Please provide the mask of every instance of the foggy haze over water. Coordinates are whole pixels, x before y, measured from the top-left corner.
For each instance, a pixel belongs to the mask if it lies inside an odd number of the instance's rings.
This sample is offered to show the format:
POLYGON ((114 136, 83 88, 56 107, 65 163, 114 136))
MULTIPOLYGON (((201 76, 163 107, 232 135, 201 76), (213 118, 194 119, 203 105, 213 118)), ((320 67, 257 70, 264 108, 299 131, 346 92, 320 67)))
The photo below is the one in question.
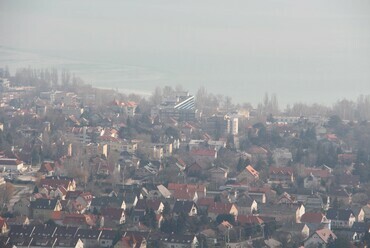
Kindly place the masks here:
POLYGON ((0 0, 0 67, 7 65, 11 68, 22 66, 68 68, 94 86, 150 93, 157 86, 180 85, 194 93, 202 85, 210 92, 232 96, 234 102, 250 102, 255 104, 261 100, 265 92, 276 93, 281 104, 300 102, 330 104, 341 98, 355 99, 360 94, 370 94, 370 1, 366 0, 233 0, 229 1, 211 0, 159 0, 155 1, 123 0, 100 1, 96 0, 53 1, 47 0, 0 0))

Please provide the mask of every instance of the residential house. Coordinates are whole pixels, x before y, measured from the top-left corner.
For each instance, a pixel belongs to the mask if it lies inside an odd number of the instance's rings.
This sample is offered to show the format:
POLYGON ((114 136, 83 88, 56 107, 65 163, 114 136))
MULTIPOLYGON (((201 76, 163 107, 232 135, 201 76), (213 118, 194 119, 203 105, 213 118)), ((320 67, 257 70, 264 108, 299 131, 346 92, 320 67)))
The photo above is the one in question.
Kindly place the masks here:
POLYGON ((293 182, 294 184, 294 169, 291 167, 273 167, 273 166, 269 168, 269 174, 268 183, 271 185, 280 185, 285 188, 289 187, 293 182))
POLYGON ((258 209, 258 203, 251 197, 247 195, 242 195, 237 201, 238 214, 246 215, 251 214, 257 213, 258 209))
POLYGON ((311 225, 319 226, 322 225, 328 228, 330 228, 331 221, 327 219, 325 215, 323 213, 319 212, 320 213, 310 212, 306 212, 301 216, 299 224, 300 223, 304 223, 311 227, 311 225))
POLYGON ((370 222, 370 203, 368 203, 368 204, 362 207, 363 213, 363 220, 366 222, 370 222))
POLYGON ((120 240, 118 242, 114 247, 115 248, 129 248, 133 247, 138 248, 146 248, 147 246, 147 241, 145 237, 145 236, 140 233, 129 232, 125 232, 122 236, 120 240))
POLYGON ((64 215, 63 221, 63 225, 68 226, 81 227, 85 228, 89 228, 97 226, 99 221, 97 217, 93 215, 88 214, 68 213, 64 215))
POLYGON ((348 174, 340 175, 339 174, 338 179, 337 181, 340 187, 345 188, 359 188, 360 186, 360 178, 358 175, 354 175, 350 174, 346 173, 348 174))
POLYGON ((189 190, 188 188, 184 188, 176 190, 175 190, 173 194, 172 195, 175 200, 187 200, 195 202, 197 202, 198 198, 198 196, 197 192, 193 190, 189 190))
POLYGON ((55 172, 54 170, 54 166, 55 166, 54 162, 48 161, 44 161, 41 165, 39 170, 38 171, 38 172, 43 174, 44 175, 49 176, 53 176, 54 172, 55 172))
POLYGON ((252 146, 251 148, 247 149, 247 151, 246 152, 251 155, 251 162, 252 164, 256 164, 259 160, 266 161, 267 161, 269 153, 265 148, 258 146, 252 146))
POLYGON ((286 222, 282 227, 277 230, 278 233, 283 234, 286 238, 287 240, 291 239, 294 235, 297 236, 301 237, 304 239, 308 238, 308 237, 310 233, 309 226, 304 223, 296 223, 286 222))
POLYGON ((8 225, 6 219, 5 219, 1 217, 0 218, 0 235, 2 235, 8 232, 9 230, 8 225))
POLYGON ((280 195, 277 201, 277 205, 278 204, 290 205, 297 204, 297 202, 296 198, 286 192, 285 192, 281 195, 280 195))
POLYGON ((55 239, 54 243, 54 247, 57 248, 82 248, 86 247, 82 241, 83 240, 76 238, 72 238, 74 239, 55 239))
POLYGON ((304 204, 307 210, 320 210, 322 209, 327 210, 329 206, 330 202, 330 198, 329 197, 325 197, 318 194, 312 194, 310 195, 295 195, 295 199, 296 198, 298 203, 300 203, 304 204))
POLYGON ((62 210, 61 202, 57 199, 46 199, 40 198, 30 202, 30 210, 32 218, 36 219, 37 218, 44 221, 51 219, 52 215, 53 212, 62 210))
POLYGON ((8 225, 28 225, 30 224, 30 220, 29 220, 28 216, 22 215, 18 216, 16 216, 12 218, 8 218, 6 221, 8 225))
POLYGON ((192 201, 186 201, 188 200, 181 201, 183 200, 179 200, 175 202, 172 211, 173 213, 179 215, 180 213, 184 213, 188 215, 189 216, 196 216, 198 213, 198 208, 196 204, 192 201))
POLYGON ((306 210, 303 204, 299 204, 297 208, 296 207, 295 215, 295 219, 296 223, 301 223, 301 219, 303 215, 304 215, 306 210))
POLYGON ((331 226, 334 228, 347 228, 347 229, 351 228, 356 219, 351 209, 337 209, 331 208, 333 209, 329 209, 326 214, 326 218, 331 221, 331 226))
POLYGON ((116 239, 117 231, 113 230, 102 229, 99 240, 99 247, 105 248, 109 248, 113 246, 115 239, 116 239))
POLYGON ((211 219, 216 219, 217 216, 221 214, 230 214, 235 216, 235 219, 238 215, 238 209, 236 205, 232 203, 225 203, 219 202, 215 202, 209 206, 208 209, 208 217, 213 218, 211 219))
POLYGON ((52 177, 47 177, 43 179, 40 180, 39 186, 44 188, 51 189, 56 189, 60 186, 62 186, 68 191, 75 191, 76 189, 76 183, 74 179, 73 178, 56 176, 50 176, 52 177))
POLYGON ((157 185, 157 188, 163 198, 167 199, 171 198, 172 194, 171 193, 165 186, 161 184, 162 185, 157 185))
POLYGON ((90 192, 83 192, 78 195, 78 196, 75 200, 77 204, 81 206, 81 213, 84 213, 88 208, 89 210, 92 201, 94 197, 90 192))
POLYGON ((169 183, 167 188, 173 195, 175 191, 180 190, 184 190, 184 189, 189 192, 192 191, 196 192, 198 196, 198 198, 206 197, 207 190, 205 185, 201 184, 183 184, 173 183, 169 183))
POLYGON ((333 201, 337 200, 340 204, 345 205, 350 205, 352 202, 352 193, 348 192, 347 189, 339 187, 335 188, 331 188, 328 194, 332 200, 333 201))
POLYGON ((184 235, 172 235, 166 236, 160 239, 161 243, 162 243, 164 248, 194 248, 198 247, 198 240, 196 236, 194 235, 186 235, 182 234, 184 235))
POLYGON ((217 157, 217 151, 213 149, 192 149, 191 151, 190 149, 190 154, 196 161, 205 159, 210 161, 214 161, 217 157))
POLYGON ((278 148, 274 150, 272 156, 273 160, 278 168, 279 167, 290 165, 288 164, 291 163, 293 158, 292 153, 288 150, 290 149, 282 148, 278 148))
POLYGON ((210 175, 210 179, 212 182, 216 182, 222 184, 224 184, 226 182, 228 174, 228 169, 227 169, 220 167, 214 167, 209 170, 210 175))
POLYGON ((104 219, 104 227, 114 228, 121 224, 125 223, 125 213, 123 209, 119 208, 102 208, 101 211, 101 215, 104 219))
POLYGON ((102 231, 101 231, 97 229, 78 229, 77 233, 76 233, 75 237, 80 239, 83 241, 84 247, 99 247, 99 242, 101 234, 102 231))
POLYGON ((72 239, 76 236, 77 232, 79 229, 79 227, 67 226, 58 226, 55 231, 53 235, 53 237, 60 239, 72 239))
POLYGON ((10 228, 9 234, 8 235, 11 239, 12 240, 20 239, 24 239, 28 237, 31 237, 35 229, 35 226, 33 225, 12 225, 10 228))
POLYGON ((270 200, 274 198, 276 194, 277 193, 268 188, 250 188, 248 191, 248 195, 254 199, 258 203, 264 204, 266 203, 269 198, 270 200))
POLYGON ((203 170, 202 166, 197 162, 195 162, 190 165, 191 166, 186 167, 185 172, 186 172, 188 177, 196 177, 202 174, 203 170))
POLYGON ((315 231, 307 240, 304 241, 304 247, 308 248, 313 247, 319 247, 319 246, 324 248, 328 247, 329 244, 337 239, 337 237, 330 229, 326 228, 315 231))
POLYGON ((126 209, 125 201, 124 201, 123 197, 117 197, 116 195, 113 195, 109 196, 104 196, 96 197, 91 200, 90 207, 90 211, 100 211, 101 208, 108 207, 112 207, 126 209))
POLYGON ((146 209, 150 209, 154 210, 155 213, 162 213, 163 209, 164 209, 164 205, 162 201, 158 199, 139 199, 136 204, 134 209, 136 210, 134 211, 145 211, 146 209))
POLYGON ((242 225, 257 226, 262 226, 264 224, 264 220, 261 217, 253 215, 238 215, 237 218, 236 222, 242 225))
POLYGON ((237 181, 239 182, 243 182, 250 183, 254 182, 259 179, 259 172, 256 170, 250 165, 248 165, 237 177, 237 181))
POLYGON ((370 233, 370 224, 365 222, 354 222, 350 230, 350 231, 352 235, 352 240, 356 242, 357 241, 362 241, 365 236, 366 235, 370 233))
POLYGON ((0 157, 0 171, 3 171, 7 170, 15 172, 16 171, 21 171, 23 168, 23 162, 19 160, 16 158, 12 158, 0 157))

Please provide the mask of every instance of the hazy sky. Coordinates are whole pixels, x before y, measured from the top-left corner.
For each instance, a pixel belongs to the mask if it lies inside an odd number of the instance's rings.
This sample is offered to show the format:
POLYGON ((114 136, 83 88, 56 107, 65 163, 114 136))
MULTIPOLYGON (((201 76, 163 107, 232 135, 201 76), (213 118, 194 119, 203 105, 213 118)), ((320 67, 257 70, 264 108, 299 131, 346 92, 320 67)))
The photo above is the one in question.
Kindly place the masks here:
MULTIPOLYGON (((58 56, 85 60, 102 63, 116 63, 150 68, 163 74, 163 84, 181 84, 192 91, 203 85, 211 92, 229 95, 239 102, 246 101, 254 103, 262 99, 264 92, 276 93, 281 103, 302 101, 310 103, 314 101, 327 104, 344 97, 354 99, 360 94, 370 94, 370 0, 364 0, 180 0, 113 0, 109 1, 95 0, 8 0, 0 0, 0 45, 58 56)), ((146 86, 150 92, 154 86, 138 85, 138 89, 146 86)))

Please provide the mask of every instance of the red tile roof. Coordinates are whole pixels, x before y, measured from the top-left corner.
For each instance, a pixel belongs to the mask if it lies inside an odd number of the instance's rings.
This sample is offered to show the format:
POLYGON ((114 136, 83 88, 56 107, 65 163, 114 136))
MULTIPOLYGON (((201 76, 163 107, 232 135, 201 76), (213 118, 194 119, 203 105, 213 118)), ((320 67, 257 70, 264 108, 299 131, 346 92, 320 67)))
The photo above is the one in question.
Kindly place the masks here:
POLYGON ((251 165, 248 165, 246 168, 246 170, 256 178, 260 177, 259 176, 259 172, 254 169, 251 165))
POLYGON ((209 213, 222 214, 229 214, 234 204, 230 203, 226 203, 216 202, 209 206, 208 211, 209 213))
POLYGON ((249 215, 238 215, 237 218, 237 222, 241 223, 242 224, 262 224, 265 222, 262 219, 257 216, 249 215))
POLYGON ((190 152, 191 155, 196 156, 215 157, 214 158, 217 156, 217 151, 208 149, 192 149, 190 152))
POLYGON ((105 217, 103 218, 107 218, 111 220, 117 220, 117 221, 121 219, 121 218, 124 214, 124 210, 123 209, 108 207, 110 208, 102 208, 101 211, 101 215, 105 217))
POLYGON ((315 233, 326 243, 330 242, 329 241, 329 240, 330 235, 333 239, 333 240, 337 239, 337 236, 329 229, 325 228, 323 229, 317 230, 315 233))
POLYGON ((316 223, 318 224, 323 222, 324 218, 325 217, 323 213, 317 213, 310 212, 303 214, 301 218, 301 222, 304 223, 316 223))

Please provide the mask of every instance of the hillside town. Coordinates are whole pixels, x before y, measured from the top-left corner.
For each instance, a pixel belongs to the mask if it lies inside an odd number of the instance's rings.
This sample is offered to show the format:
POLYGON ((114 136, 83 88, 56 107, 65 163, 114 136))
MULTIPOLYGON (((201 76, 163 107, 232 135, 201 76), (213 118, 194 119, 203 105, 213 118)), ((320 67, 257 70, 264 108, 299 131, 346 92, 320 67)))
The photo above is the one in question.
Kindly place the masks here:
MULTIPOLYGON (((20 69, 12 76, 5 67, 0 74, 0 247, 28 248, 33 247, 104 247, 127 248, 131 247, 198 248, 227 247, 232 248, 255 247, 366 247, 370 242, 370 125, 366 116, 358 112, 349 112, 349 108, 325 109, 292 109, 279 112, 276 96, 266 97, 265 102, 255 108, 247 104, 233 104, 231 98, 211 95, 204 89, 192 93, 181 87, 156 89, 150 98, 109 90, 92 88, 67 71, 20 69)), ((370 110, 363 108, 365 114, 370 110)))

